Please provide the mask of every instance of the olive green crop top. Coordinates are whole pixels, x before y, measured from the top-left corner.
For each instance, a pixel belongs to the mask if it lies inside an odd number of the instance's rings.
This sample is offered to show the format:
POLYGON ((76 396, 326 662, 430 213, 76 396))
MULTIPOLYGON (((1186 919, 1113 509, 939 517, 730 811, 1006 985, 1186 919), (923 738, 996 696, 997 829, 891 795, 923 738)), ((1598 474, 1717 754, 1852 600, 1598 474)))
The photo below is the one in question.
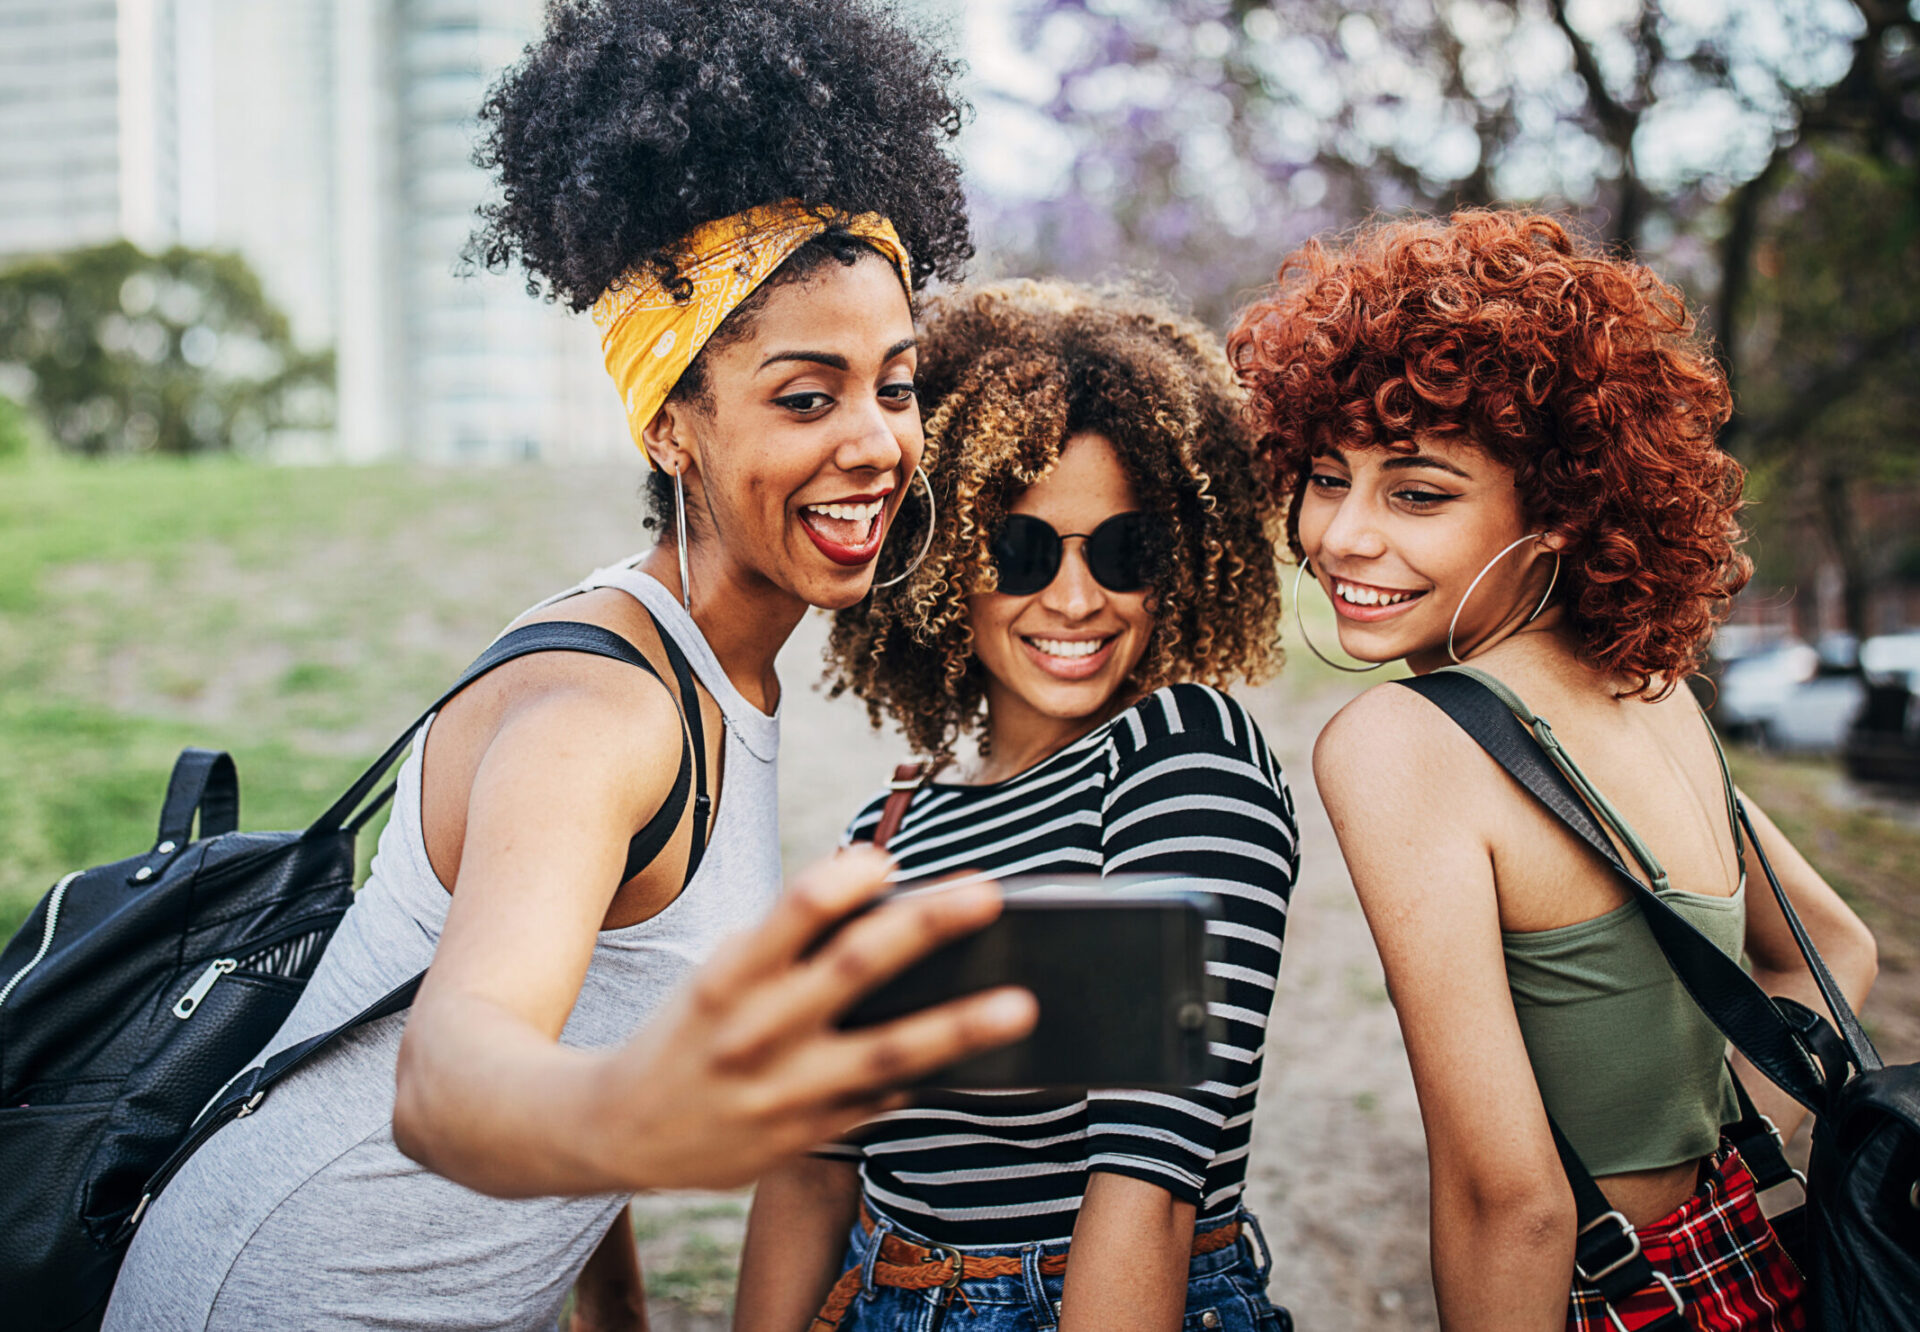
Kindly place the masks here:
MULTIPOLYGON (((1598 917, 1541 932, 1502 932, 1509 987, 1533 1071, 1546 1107, 1594 1177, 1673 1165, 1711 1154, 1718 1146, 1721 1125, 1740 1117, 1725 1057, 1727 1042, 1686 993, 1655 941, 1635 901, 1598 917)), ((1653 891, 1730 956, 1740 959, 1745 937, 1744 850, 1735 812, 1734 787, 1716 736, 1715 740, 1742 881, 1730 898, 1673 889, 1657 859, 1619 813, 1587 780, 1546 727, 1502 682, 1471 668, 1449 668, 1468 674, 1495 692, 1532 731, 1599 820, 1625 845, 1653 891)))

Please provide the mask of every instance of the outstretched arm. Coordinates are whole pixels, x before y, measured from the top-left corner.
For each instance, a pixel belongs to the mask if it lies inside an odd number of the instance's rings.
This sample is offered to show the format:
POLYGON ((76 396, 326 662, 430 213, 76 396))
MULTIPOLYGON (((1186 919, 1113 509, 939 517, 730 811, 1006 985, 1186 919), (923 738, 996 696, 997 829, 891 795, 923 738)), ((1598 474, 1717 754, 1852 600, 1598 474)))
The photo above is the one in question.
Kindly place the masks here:
POLYGON ((996 991, 886 1025, 842 1034, 833 1022, 862 993, 942 942, 986 924, 998 911, 997 889, 960 888, 881 908, 822 938, 883 891, 888 860, 877 853, 849 853, 805 873, 762 925, 722 947, 677 998, 622 1047, 573 1049, 559 1043, 616 888, 628 839, 665 800, 673 768, 656 760, 681 744, 680 716, 665 689, 636 671, 590 658, 554 664, 531 659, 501 671, 544 673, 543 686, 506 711, 473 769, 458 874, 441 940, 408 1021, 399 1056, 393 1129, 399 1147, 424 1165, 475 1190, 505 1196, 632 1192, 655 1187, 726 1187, 747 1183, 767 1165, 845 1129, 894 1101, 890 1090, 919 1072, 1021 1035, 1034 1019, 1030 994, 996 991))
POLYGON ((1443 1328, 1552 1332, 1565 1326, 1573 1263, 1575 1211, 1507 989, 1491 850, 1474 812, 1498 794, 1473 776, 1488 769, 1471 740, 1412 692, 1383 686, 1350 704, 1324 731, 1315 750, 1315 775, 1381 957, 1412 1067, 1429 1151, 1431 1255, 1443 1328))
MULTIPOLYGON (((395 1117, 396 1141, 415 1159, 467 1186, 504 1196, 630 1192, 651 1188, 729 1188, 746 1184, 774 1163, 904 1102, 893 1088, 967 1055, 1019 1038, 1031 1029, 1037 1013, 1031 994, 1003 987, 880 1025, 842 1032, 835 1021, 862 995, 943 943, 988 924, 1000 907, 995 885, 968 884, 917 895, 841 922, 884 892, 889 861, 880 853, 857 848, 803 871, 765 923, 726 944, 667 1009, 623 1047, 584 1052, 526 1038, 494 1055, 487 1078, 464 1084, 498 1089, 493 1102, 448 1104, 443 1090, 410 1096, 404 1072, 395 1117)), ((423 1042, 422 1063, 443 1057, 423 1042)))

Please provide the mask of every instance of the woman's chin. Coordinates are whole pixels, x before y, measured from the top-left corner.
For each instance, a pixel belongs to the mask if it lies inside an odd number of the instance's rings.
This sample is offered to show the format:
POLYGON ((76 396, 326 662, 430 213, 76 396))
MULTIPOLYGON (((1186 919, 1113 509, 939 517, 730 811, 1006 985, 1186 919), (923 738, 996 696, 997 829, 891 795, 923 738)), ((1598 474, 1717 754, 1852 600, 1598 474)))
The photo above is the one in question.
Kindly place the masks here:
POLYGON ((814 562, 818 567, 807 568, 792 590, 810 606, 828 611, 838 611, 857 605, 871 590, 874 577, 874 565, 870 563, 862 566, 840 566, 820 559, 814 562))
POLYGON ((1370 632, 1364 626, 1352 626, 1342 623, 1337 636, 1337 642, 1342 652, 1351 659, 1368 666, 1382 665, 1420 653, 1422 644, 1408 635, 1370 632))

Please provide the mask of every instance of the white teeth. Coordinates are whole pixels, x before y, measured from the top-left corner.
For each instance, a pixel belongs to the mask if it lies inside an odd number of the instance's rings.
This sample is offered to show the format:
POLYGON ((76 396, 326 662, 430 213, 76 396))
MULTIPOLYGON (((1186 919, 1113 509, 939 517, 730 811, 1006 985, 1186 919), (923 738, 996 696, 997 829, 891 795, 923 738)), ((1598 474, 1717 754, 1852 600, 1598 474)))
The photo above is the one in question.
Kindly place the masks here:
POLYGON ((1342 600, 1352 604, 1367 606, 1391 605, 1411 600, 1417 593, 1390 593, 1367 587, 1335 580, 1335 592, 1342 600))
POLYGON ((1093 655, 1104 647, 1108 640, 1057 640, 1038 638, 1028 638, 1030 642, 1039 650, 1047 655, 1066 658, 1083 658, 1093 655))
POLYGON ((831 503, 804 506, 806 511, 833 519, 853 521, 869 521, 878 516, 883 508, 883 500, 864 503, 831 503))

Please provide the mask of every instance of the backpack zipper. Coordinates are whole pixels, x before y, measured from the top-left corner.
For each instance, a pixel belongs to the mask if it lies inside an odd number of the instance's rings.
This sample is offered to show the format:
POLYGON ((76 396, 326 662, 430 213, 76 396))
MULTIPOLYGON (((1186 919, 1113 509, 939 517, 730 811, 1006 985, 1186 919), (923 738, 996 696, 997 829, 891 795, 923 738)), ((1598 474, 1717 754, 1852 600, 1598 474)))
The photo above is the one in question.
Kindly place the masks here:
POLYGON ((42 940, 36 953, 8 981, 4 987, 0 987, 0 1007, 4 1004, 21 981, 35 968, 48 952, 54 937, 59 914, 65 894, 70 884, 80 876, 84 871, 73 871, 60 880, 50 892, 42 940))
POLYGON ((236 969, 237 961, 232 958, 222 958, 212 961, 171 1009, 173 1015, 180 1020, 190 1018, 218 980, 236 969))

